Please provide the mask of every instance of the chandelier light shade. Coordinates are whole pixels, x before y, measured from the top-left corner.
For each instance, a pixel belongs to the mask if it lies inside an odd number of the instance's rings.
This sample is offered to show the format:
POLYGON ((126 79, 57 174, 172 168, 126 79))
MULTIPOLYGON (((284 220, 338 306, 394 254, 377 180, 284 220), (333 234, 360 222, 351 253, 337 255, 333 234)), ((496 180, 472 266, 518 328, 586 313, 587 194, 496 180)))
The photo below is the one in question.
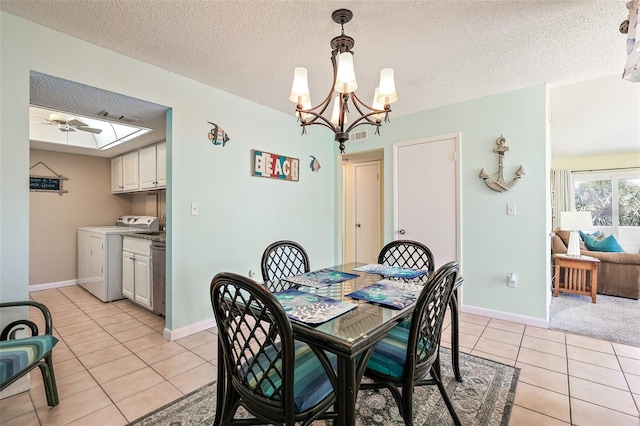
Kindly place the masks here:
POLYGON ((331 59, 333 67, 333 83, 330 91, 323 101, 317 106, 311 106, 307 75, 307 70, 301 67, 295 68, 292 89, 289 99, 296 104, 296 116, 302 127, 302 133, 306 134, 306 127, 315 124, 326 127, 333 131, 341 153, 344 153, 345 143, 349 139, 349 133, 356 127, 362 125, 372 125, 376 127, 375 134, 379 134, 379 129, 383 121, 387 123, 391 109, 390 105, 398 100, 395 86, 393 69, 387 67, 381 71, 379 87, 374 90, 373 104, 368 105, 361 101, 355 93, 358 87, 354 68, 353 53, 354 39, 344 34, 344 24, 352 19, 353 13, 346 9, 340 9, 333 12, 332 17, 333 21, 341 25, 341 34, 331 40, 331 59), (333 101, 332 115, 327 119, 328 109, 333 101), (353 106, 351 110, 349 104, 353 106))

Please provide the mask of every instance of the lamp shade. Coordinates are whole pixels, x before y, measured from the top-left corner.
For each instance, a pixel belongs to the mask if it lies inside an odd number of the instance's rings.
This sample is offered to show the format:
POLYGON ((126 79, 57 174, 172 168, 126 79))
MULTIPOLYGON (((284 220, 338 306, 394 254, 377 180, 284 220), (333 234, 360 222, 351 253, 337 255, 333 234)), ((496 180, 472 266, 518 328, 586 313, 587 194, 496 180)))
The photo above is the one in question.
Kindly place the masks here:
POLYGON ((351 93, 357 90, 358 87, 355 76, 355 72, 353 62, 353 55, 347 51, 339 55, 338 60, 338 65, 336 81, 334 88, 338 93, 351 93))
POLYGON ((567 212, 561 212, 560 221, 560 225, 563 230, 571 231, 567 248, 567 256, 578 257, 581 257, 580 246, 580 238, 577 231, 583 230, 593 227, 592 221, 591 212, 587 211, 571 211, 567 212))
POLYGON ((378 97, 377 99, 380 104, 387 105, 396 102, 398 98, 396 91, 394 77, 394 70, 390 68, 386 68, 380 71, 380 79, 378 97))
POLYGON ((588 229, 593 227, 591 212, 587 211, 570 211, 568 212, 561 212, 560 223, 562 230, 575 231, 588 229))
POLYGON ((301 105, 306 103, 310 103, 310 95, 308 85, 307 73, 307 69, 302 67, 297 67, 294 71, 294 78, 292 86, 291 94, 289 99, 293 102, 301 105))

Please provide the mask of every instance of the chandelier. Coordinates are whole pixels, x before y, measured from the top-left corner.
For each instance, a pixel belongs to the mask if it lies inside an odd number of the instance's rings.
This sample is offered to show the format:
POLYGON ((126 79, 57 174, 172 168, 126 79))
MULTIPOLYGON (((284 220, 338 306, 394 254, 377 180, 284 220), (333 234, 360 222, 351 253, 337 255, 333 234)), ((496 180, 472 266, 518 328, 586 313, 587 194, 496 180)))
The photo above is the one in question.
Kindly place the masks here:
POLYGON ((333 38, 330 44, 332 49, 331 60, 333 67, 333 83, 328 95, 319 105, 312 107, 308 85, 306 68, 299 67, 295 69, 292 89, 289 99, 296 104, 296 116, 302 127, 302 134, 306 134, 306 126, 317 124, 331 129, 335 135, 335 141, 339 143, 340 152, 344 153, 345 146, 344 142, 349 140, 349 133, 357 126, 368 124, 376 127, 375 134, 379 134, 379 129, 383 121, 388 122, 388 116, 391 111, 390 104, 397 101, 393 69, 387 67, 381 71, 379 87, 375 91, 371 107, 358 98, 355 92, 358 87, 353 64, 353 53, 354 39, 344 34, 344 24, 350 21, 353 15, 351 11, 346 9, 340 9, 332 12, 332 20, 341 25, 341 34, 333 38), (324 114, 327 110, 333 98, 333 113, 329 119, 324 114), (349 100, 359 115, 354 119, 349 108, 349 100), (349 124, 347 118, 351 120, 349 124))

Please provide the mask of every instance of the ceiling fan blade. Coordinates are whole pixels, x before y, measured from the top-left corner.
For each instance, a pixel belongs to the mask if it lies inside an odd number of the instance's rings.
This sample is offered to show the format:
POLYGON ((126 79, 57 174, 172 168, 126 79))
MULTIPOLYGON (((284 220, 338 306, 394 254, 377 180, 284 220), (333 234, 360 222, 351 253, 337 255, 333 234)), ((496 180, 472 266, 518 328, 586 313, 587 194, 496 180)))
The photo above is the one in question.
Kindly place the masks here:
POLYGON ((68 120, 67 124, 77 127, 84 127, 88 126, 88 125, 76 119, 73 119, 69 121, 68 120))
POLYGON ((88 132, 95 134, 100 134, 102 131, 102 129, 94 128, 83 126, 81 127, 74 127, 78 130, 88 132))

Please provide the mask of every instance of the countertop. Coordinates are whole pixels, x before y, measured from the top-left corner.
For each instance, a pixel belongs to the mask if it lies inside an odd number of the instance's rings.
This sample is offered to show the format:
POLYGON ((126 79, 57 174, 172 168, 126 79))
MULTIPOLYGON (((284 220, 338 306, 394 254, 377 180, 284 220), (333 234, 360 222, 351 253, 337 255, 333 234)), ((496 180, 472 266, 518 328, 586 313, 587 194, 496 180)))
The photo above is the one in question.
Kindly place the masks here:
POLYGON ((143 239, 150 240, 154 242, 166 243, 166 232, 155 232, 141 233, 123 233, 122 236, 125 237, 130 237, 143 239))

